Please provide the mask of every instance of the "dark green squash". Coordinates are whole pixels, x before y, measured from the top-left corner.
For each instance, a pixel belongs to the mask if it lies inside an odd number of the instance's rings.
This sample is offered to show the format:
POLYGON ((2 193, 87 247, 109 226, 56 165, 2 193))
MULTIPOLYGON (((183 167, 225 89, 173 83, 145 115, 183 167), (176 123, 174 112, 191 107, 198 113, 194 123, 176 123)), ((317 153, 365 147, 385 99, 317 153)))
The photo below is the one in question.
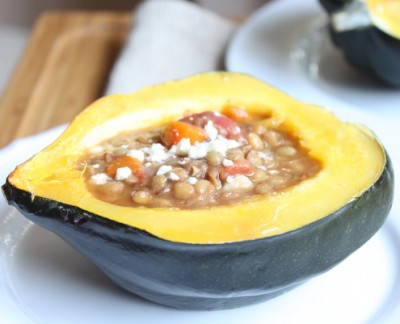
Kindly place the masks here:
POLYGON ((127 96, 114 96, 100 100, 83 112, 57 141, 12 172, 3 188, 6 199, 31 221, 57 234, 96 265, 116 283, 125 289, 155 302, 183 309, 220 309, 237 307, 272 298, 333 267, 365 243, 382 225, 390 210, 393 198, 393 170, 384 150, 373 134, 363 127, 338 121, 333 115, 320 108, 298 102, 259 81, 245 75, 226 73, 211 73, 146 89, 127 96), (99 134, 106 137, 129 126, 124 120, 138 120, 138 125, 163 123, 178 117, 189 107, 191 111, 222 110, 227 103, 237 104, 275 119, 299 138, 312 154, 321 159, 324 169, 315 177, 276 196, 261 196, 236 205, 197 210, 181 210, 120 207, 94 199, 81 183, 80 177, 70 170, 86 145, 93 145, 92 140, 100 141, 99 134), (270 209, 276 203, 276 209, 270 209))
MULTIPOLYGON (((384 29, 373 24, 369 26, 343 31, 337 31, 331 22, 329 26, 330 35, 334 45, 341 49, 345 57, 350 64, 372 75, 376 78, 391 86, 400 87, 400 39, 398 31, 400 27, 391 27, 393 31, 388 28, 384 29)), ((319 0, 325 10, 330 18, 337 12, 342 10, 353 0, 319 0)), ((398 16, 400 17, 400 6, 395 10, 399 10, 398 16)), ((400 26, 400 19, 398 25, 400 26)))

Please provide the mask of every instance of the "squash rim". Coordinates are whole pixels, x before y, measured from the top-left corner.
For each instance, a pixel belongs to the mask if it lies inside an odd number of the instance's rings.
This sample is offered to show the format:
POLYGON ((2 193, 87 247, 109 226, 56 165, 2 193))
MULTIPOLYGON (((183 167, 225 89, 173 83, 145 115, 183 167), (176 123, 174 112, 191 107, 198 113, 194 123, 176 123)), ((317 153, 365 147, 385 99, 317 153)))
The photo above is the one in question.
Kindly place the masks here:
MULTIPOLYGON (((200 98, 208 98, 215 101, 216 99, 210 95, 214 92, 210 89, 211 86, 220 85, 222 83, 224 87, 221 94, 218 91, 220 90, 215 90, 217 94, 219 95, 218 100, 225 102, 228 94, 228 100, 232 100, 229 96, 232 96, 233 100, 238 100, 237 97, 233 95, 234 90, 232 90, 228 86, 236 85, 234 89, 239 88, 244 85, 255 87, 256 90, 251 89, 245 89, 244 94, 240 94, 239 98, 247 102, 246 100, 254 101, 258 104, 262 98, 263 100, 267 100, 265 105, 270 105, 282 106, 286 107, 281 111, 275 107, 270 108, 270 111, 278 114, 278 117, 286 116, 290 122, 294 122, 295 117, 306 115, 306 113, 315 113, 318 116, 326 119, 326 121, 335 123, 335 127, 340 125, 344 129, 342 131, 354 131, 358 137, 362 136, 368 137, 369 144, 371 146, 373 145, 374 148, 372 151, 375 152, 379 151, 379 156, 382 160, 379 160, 379 172, 377 170, 373 177, 375 182, 381 175, 385 167, 385 164, 387 159, 382 145, 376 137, 367 129, 359 129, 360 127, 357 127, 354 124, 346 123, 336 118, 334 115, 326 110, 307 103, 295 99, 270 86, 252 77, 244 74, 237 74, 237 73, 206 73, 207 74, 197 75, 188 79, 167 83, 163 85, 150 87, 131 95, 120 96, 121 95, 113 96, 111 103, 114 103, 114 99, 118 105, 121 101, 123 105, 125 101, 135 98, 137 102, 141 103, 142 97, 145 98, 156 95, 163 97, 165 95, 168 96, 169 92, 173 92, 181 89, 179 88, 182 85, 186 86, 186 90, 188 90, 188 86, 196 85, 200 84, 200 90, 196 89, 192 92, 197 95, 199 91, 204 96, 200 98), (266 95, 259 93, 264 89, 272 99, 266 95), (250 99, 248 97, 248 92, 254 95, 256 99, 252 97, 250 99), (296 112, 297 115, 294 115, 294 117, 288 113, 296 112), (306 113, 302 112, 302 108, 306 109, 306 113), (293 105, 295 108, 291 108, 290 105, 293 105), (207 84, 204 84, 210 82, 211 86, 207 84), (284 114, 281 116, 278 113, 284 114), (201 87, 205 87, 205 89, 201 88, 201 87), (264 98, 268 97, 268 100, 264 98)), ((84 121, 74 123, 52 144, 48 148, 40 152, 30 160, 19 167, 9 176, 10 179, 16 178, 14 177, 15 173, 19 173, 20 167, 24 168, 29 168, 26 165, 30 166, 30 163, 34 165, 35 157, 39 156, 42 157, 45 153, 55 153, 51 150, 55 148, 59 150, 63 149, 66 144, 65 143, 69 144, 68 139, 69 141, 75 141, 74 127, 76 128, 86 121, 84 117, 77 117, 84 121)), ((122 212, 114 205, 100 202, 93 207, 100 208, 100 211, 103 211, 102 206, 110 206, 107 213, 97 213, 93 209, 83 207, 80 209, 91 212, 107 219, 116 220, 116 217, 111 214, 116 213, 118 209, 118 214, 122 212)), ((318 218, 325 218, 329 213, 334 211, 342 206, 342 204, 347 203, 356 197, 363 194, 368 188, 373 185, 372 180, 368 180, 368 187, 360 187, 357 192, 353 192, 351 196, 346 196, 342 203, 339 205, 337 204, 324 214, 319 215, 318 218)), ((176 213, 176 210, 169 210, 169 209, 155 209, 148 208, 146 212, 144 209, 130 209, 129 216, 133 215, 134 213, 140 214, 142 218, 145 215, 149 217, 150 213, 158 213, 162 217, 176 213)), ((254 207, 259 209, 266 206, 265 204, 271 201, 272 197, 259 197, 243 204, 244 207, 254 207)), ((110 102, 110 97, 101 99, 88 108, 89 110, 80 115, 87 114, 85 116, 100 108, 106 108, 108 102, 110 102)), ((234 210, 236 215, 242 208, 237 204, 229 206, 218 206, 213 208, 214 210, 224 211, 225 214, 231 213, 234 210)), ((127 109, 127 112, 118 114, 115 111, 117 118, 126 117, 127 114, 131 114, 136 117, 137 113, 139 117, 141 113, 143 115, 144 108, 136 110, 127 109)), ((145 226, 138 226, 139 223, 136 223, 136 226, 131 223, 128 223, 125 224, 138 228, 142 227, 144 229, 160 237, 160 232, 156 232, 154 230, 156 224, 152 224, 152 230, 145 226)), ((295 131, 298 131, 312 120, 315 118, 314 114, 311 117, 301 119, 298 128, 294 128, 295 131)), ((323 129, 321 126, 318 127, 311 123, 311 133, 315 131, 318 137, 319 133, 323 129)), ((100 120, 99 126, 96 126, 94 130, 99 129, 102 130, 108 122, 108 119, 100 120)), ((189 210, 190 215, 195 215, 194 217, 200 217, 204 210, 189 210)), ((80 145, 88 136, 87 135, 81 135, 85 137, 76 139, 78 145, 78 153, 81 152, 80 145)), ((221 238, 222 241, 241 241, 247 239, 242 237, 239 239, 233 237, 231 239, 221 238)), ((294 226, 295 228, 304 226, 310 222, 308 220, 294 226)), ((203 235, 202 243, 212 244, 207 237, 203 235)), ((25 183, 22 181, 23 186, 21 187, 27 186, 27 188, 31 188, 30 180, 25 183)), ((173 112, 178 116, 184 109, 182 107, 173 112)), ((332 134, 328 132, 327 136, 338 136, 336 131, 331 130, 332 134)), ((178 210, 181 218, 186 215, 185 210, 178 210)), ((34 196, 41 196, 40 191, 36 193, 35 190, 31 190, 34 196)), ((338 145, 338 139, 334 138, 331 140, 333 144, 338 145)), ((174 104, 176 101, 174 97, 172 99, 168 98, 167 103, 172 101, 174 104)), ((179 99, 188 99, 186 94, 184 96, 178 96, 179 99)), ((86 189, 84 185, 80 184, 81 187, 77 187, 84 191, 86 189)), ((289 188, 288 192, 291 192, 291 190, 298 190, 296 185, 294 188, 289 188)), ((61 199, 59 201, 63 202, 63 197, 65 204, 67 199, 61 195, 61 199)), ((42 168, 48 165, 40 160, 39 163, 42 163, 42 168)), ((47 187, 49 183, 45 182, 46 186, 43 191, 50 190, 47 187)), ((269 236, 269 233, 267 235, 261 235, 258 233, 258 237, 266 237, 269 236)), ((161 235, 167 239, 171 239, 171 237, 167 235, 161 235)), ((164 121, 163 116, 155 122, 164 121)), ((202 102, 199 111, 204 111, 202 102)), ((189 241, 187 238, 179 239, 180 241, 189 241)), ((63 179, 55 179, 62 184, 63 179)), ((161 113, 161 110, 158 107, 155 111, 161 113)), ((313 190, 316 191, 318 189, 318 192, 322 189, 317 187, 313 190)), ((252 224, 246 225, 252 230, 252 224)), ((196 243, 196 240, 192 240, 188 243, 196 243)), ((317 152, 322 152, 322 148, 319 148, 320 151, 317 150, 317 152)), ((220 103, 216 106, 221 109, 220 103)), ((79 205, 68 204, 74 207, 79 205)), ((281 230, 281 232, 286 232, 287 229, 281 230)), ((49 197, 43 196, 43 198, 51 198, 51 195, 49 197)), ((126 223, 120 219, 118 222, 126 223)), ((165 99, 160 103, 165 104, 165 99)), ((178 231, 178 236, 183 233, 178 231)), ((270 235, 280 234, 275 232, 270 235)), ((308 149, 314 149, 314 147, 308 147, 308 149)), ((303 213, 307 212, 309 209, 306 209, 303 213)), ((326 157, 321 153, 322 158, 326 157)), ((90 127, 88 131, 93 131, 90 127)), ((320 147, 323 143, 318 143, 320 147)), ((323 166, 323 171, 325 170, 325 166, 323 166)), ((326 174, 328 180, 331 180, 326 174)), ((233 235, 228 233, 227 236, 233 235)), ((19 180, 17 175, 17 183, 19 180)), ((277 203, 279 207, 279 199, 277 203)), ((251 238, 255 238, 254 234, 251 238)), ((261 107, 262 110, 266 107, 261 107)), ((327 163, 323 160, 322 163, 327 163)), ((300 184, 303 186, 304 182, 300 184)), ((215 243, 222 243, 221 241, 215 243)), ((302 137, 299 139, 304 140, 302 137)), ((197 101, 195 104, 199 104, 197 101)), ((284 122, 287 122, 285 118, 284 122)), ((53 199, 55 202, 57 199, 53 199)), ((206 212, 209 209, 205 209, 206 212)), ((228 217, 224 214, 224 217, 228 217)), ((240 215, 237 215, 237 219, 240 215)), ((195 220, 201 222, 201 220, 195 220)), ((195 97, 196 100, 199 98, 195 97)), ((113 107, 114 111, 116 108, 113 107)), ((168 114, 173 114, 168 112, 168 114)), ((318 174, 315 178, 319 176, 318 174)), ((303 190, 308 190, 303 188, 303 190)), ((309 195, 311 194, 306 192, 309 195)), ((224 226, 224 223, 221 223, 224 226)), ((241 221, 243 223, 243 219, 241 221)))

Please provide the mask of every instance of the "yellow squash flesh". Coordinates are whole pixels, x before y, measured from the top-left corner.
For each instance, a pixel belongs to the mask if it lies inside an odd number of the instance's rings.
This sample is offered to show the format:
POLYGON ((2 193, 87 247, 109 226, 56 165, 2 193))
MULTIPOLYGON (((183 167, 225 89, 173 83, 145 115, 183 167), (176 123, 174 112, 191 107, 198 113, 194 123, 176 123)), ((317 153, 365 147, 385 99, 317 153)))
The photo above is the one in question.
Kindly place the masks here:
POLYGON ((333 114, 318 107, 300 102, 249 76, 230 73, 207 73, 183 80, 150 87, 129 95, 114 95, 98 100, 81 113, 64 133, 51 145, 20 166, 10 175, 9 180, 13 186, 39 196, 75 206, 106 218, 141 229, 166 240, 191 243, 219 243, 254 239, 284 233, 327 216, 367 190, 380 176, 386 163, 385 154, 380 144, 370 131, 360 126, 339 121, 333 114), (220 110, 231 104, 246 107, 252 113, 267 115, 300 139, 302 145, 308 149, 310 154, 322 162, 322 170, 313 178, 277 194, 265 196, 257 196, 236 205, 214 207, 210 209, 184 210, 161 208, 134 208, 117 206, 94 198, 86 188, 83 174, 75 168, 85 150, 118 133, 129 129, 136 130, 167 123, 180 117, 187 111, 194 113, 209 110, 220 110))
POLYGON ((400 40, 400 0, 365 0, 372 20, 375 26, 386 33, 400 40))

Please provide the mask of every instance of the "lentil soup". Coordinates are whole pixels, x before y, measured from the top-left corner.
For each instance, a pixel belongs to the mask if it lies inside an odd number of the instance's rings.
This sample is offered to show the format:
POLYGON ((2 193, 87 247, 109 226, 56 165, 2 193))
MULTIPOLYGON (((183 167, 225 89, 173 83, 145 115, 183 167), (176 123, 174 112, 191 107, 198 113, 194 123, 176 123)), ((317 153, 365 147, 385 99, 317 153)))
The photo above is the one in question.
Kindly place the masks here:
POLYGON ((79 164, 79 168, 85 171, 85 181, 90 192, 99 199, 123 206, 172 207, 184 209, 190 209, 235 203, 255 195, 275 194, 289 187, 314 176, 321 168, 320 163, 309 155, 306 149, 301 146, 298 140, 284 130, 268 127, 262 120, 250 115, 244 110, 236 108, 227 113, 207 112, 187 116, 162 127, 120 134, 89 150, 79 164))

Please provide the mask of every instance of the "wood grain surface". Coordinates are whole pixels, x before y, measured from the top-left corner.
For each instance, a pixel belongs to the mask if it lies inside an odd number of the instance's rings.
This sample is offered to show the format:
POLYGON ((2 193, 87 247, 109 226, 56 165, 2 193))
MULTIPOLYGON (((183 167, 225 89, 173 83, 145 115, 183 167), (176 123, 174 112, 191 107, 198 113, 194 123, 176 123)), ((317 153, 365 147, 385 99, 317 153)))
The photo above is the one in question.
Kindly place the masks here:
POLYGON ((50 128, 70 121, 91 102, 101 96, 112 66, 120 51, 131 25, 132 12, 86 12, 76 11, 64 12, 48 12, 41 16, 34 28, 26 49, 0 102, 0 126, 1 132, 0 147, 4 146, 14 139, 34 134, 50 128))

